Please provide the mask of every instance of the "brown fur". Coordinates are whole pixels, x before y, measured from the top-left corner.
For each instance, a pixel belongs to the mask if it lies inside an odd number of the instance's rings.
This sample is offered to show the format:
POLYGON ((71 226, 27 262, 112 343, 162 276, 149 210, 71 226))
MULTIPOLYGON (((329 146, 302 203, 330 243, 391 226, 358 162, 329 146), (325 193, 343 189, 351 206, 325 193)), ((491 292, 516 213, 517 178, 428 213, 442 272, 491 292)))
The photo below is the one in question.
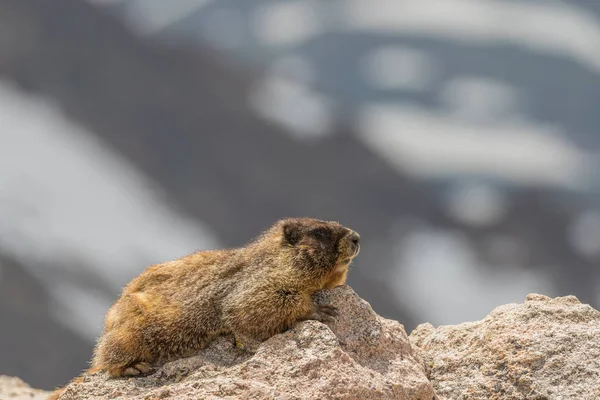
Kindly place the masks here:
MULTIPOLYGON (((311 297, 318 290, 338 286, 345 282, 349 264, 359 251, 359 235, 337 223, 305 218, 280 220, 245 248, 198 252, 173 261, 151 266, 126 286, 121 296, 106 314, 104 332, 97 344, 91 369, 107 371, 111 377, 133 376, 147 374, 154 363, 188 356, 201 349, 218 336, 231 333, 242 346, 263 341, 274 335, 292 327, 300 320, 321 319, 327 315, 335 315, 336 309, 329 305, 316 306, 311 297)), ((53 398, 57 399, 62 392, 58 390, 53 398)))

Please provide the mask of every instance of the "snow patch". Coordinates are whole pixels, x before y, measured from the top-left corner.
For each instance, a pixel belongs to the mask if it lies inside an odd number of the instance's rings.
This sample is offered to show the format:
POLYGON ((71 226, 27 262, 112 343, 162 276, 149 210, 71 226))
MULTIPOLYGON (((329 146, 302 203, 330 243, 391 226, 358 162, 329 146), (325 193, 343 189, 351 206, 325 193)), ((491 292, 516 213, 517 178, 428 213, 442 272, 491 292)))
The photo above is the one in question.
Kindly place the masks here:
POLYGON ((391 0, 379 0, 375 8, 371 2, 361 0, 348 0, 340 2, 340 19, 346 25, 341 29, 378 32, 385 34, 402 34, 436 38, 476 44, 508 44, 521 47, 531 51, 568 58, 579 63, 600 74, 600 25, 592 14, 567 2, 522 2, 466 0, 431 0, 426 2, 391 0))
POLYGON ((557 128, 525 120, 499 121, 495 124, 481 125, 452 114, 437 113, 417 106, 389 104, 376 104, 362 108, 358 115, 357 125, 360 139, 401 171, 410 173, 419 178, 448 178, 464 175, 484 176, 516 184, 550 186, 573 190, 579 190, 589 184, 584 178, 594 156, 577 148, 566 139, 566 135, 557 128))
POLYGON ((299 0, 291 0, 293 1, 275 2, 260 6, 255 11, 252 25, 257 39, 263 44, 268 45, 284 46, 307 41, 317 36, 323 32, 323 28, 318 13, 318 5, 311 1, 299 0))
POLYGON ((506 210, 506 200, 500 191, 492 186, 481 184, 464 184, 456 186, 452 189, 447 198, 447 207, 451 216, 462 223, 475 226, 488 226, 498 222, 504 217, 506 210))
POLYGON ((274 74, 267 74, 249 93, 249 103, 260 116, 279 125, 296 138, 303 140, 309 140, 321 137, 330 133, 334 120, 334 105, 332 100, 299 81, 278 76, 274 74))
POLYGON ((381 46, 370 51, 362 57, 361 64, 361 70, 364 75, 367 82, 377 88, 387 90, 396 90, 423 91, 429 89, 439 74, 438 67, 438 62, 434 56, 424 51, 402 46, 381 46))

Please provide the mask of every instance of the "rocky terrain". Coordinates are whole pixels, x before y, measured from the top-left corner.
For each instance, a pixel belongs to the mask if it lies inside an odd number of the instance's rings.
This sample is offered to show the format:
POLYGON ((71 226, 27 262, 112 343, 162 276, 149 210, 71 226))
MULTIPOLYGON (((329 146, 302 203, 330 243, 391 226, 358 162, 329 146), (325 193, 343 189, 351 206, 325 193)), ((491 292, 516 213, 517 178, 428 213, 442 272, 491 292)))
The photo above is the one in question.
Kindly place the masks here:
MULTIPOLYGON (((430 324, 419 325, 409 337, 399 322, 380 317, 347 285, 319 294, 318 302, 330 302, 339 308, 340 316, 326 323, 307 321, 264 342, 254 355, 235 348, 231 337, 222 337, 197 355, 165 364, 148 377, 109 381, 104 373, 86 374, 82 382, 69 385, 61 397, 62 400, 87 399, 358 399, 519 399, 600 399, 600 312, 571 296, 552 298, 531 293, 522 304, 510 304, 498 307, 481 321, 435 328, 430 324)), ((17 378, 0 378, 0 399, 40 398, 44 392, 32 390, 17 378)))

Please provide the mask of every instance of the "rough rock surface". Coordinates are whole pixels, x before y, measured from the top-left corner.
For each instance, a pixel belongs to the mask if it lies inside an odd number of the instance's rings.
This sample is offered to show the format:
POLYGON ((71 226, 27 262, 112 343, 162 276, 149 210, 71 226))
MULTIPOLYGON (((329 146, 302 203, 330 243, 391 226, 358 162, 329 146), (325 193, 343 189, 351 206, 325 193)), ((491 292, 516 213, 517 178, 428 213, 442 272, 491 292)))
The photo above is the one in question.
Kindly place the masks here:
POLYGON ((585 400, 600 399, 600 312, 587 305, 581 303, 573 296, 553 298, 531 293, 524 303, 504 305, 497 308, 481 321, 453 326, 442 326, 436 329, 430 324, 419 325, 411 334, 410 338, 416 356, 422 360, 439 399, 570 399, 585 400))
POLYGON ((81 383, 71 383, 61 397, 62 400, 87 399, 275 399, 407 399, 432 400, 434 393, 421 364, 414 359, 407 334, 400 323, 379 317, 366 301, 362 300, 346 285, 320 294, 319 302, 329 302, 338 307, 339 316, 326 324, 315 321, 300 322, 294 329, 275 336, 263 343, 253 355, 234 348, 232 338, 222 337, 195 356, 167 363, 147 378, 107 379, 106 373, 88 374, 81 383))
POLYGON ((45 400, 51 392, 42 391, 42 390, 33 389, 20 379, 15 377, 0 376, 0 400, 45 400))

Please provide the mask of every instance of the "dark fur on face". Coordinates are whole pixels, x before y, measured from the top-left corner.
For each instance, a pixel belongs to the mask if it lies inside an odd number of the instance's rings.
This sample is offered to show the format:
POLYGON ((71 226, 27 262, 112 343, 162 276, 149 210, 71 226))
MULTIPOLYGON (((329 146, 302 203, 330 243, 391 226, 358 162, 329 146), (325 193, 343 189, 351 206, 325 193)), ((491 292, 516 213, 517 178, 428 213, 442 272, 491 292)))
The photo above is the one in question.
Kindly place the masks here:
POLYGON ((343 226, 337 222, 320 220, 308 218, 290 218, 279 222, 279 228, 282 232, 282 245, 291 247, 295 263, 298 267, 312 272, 316 275, 325 275, 333 271, 336 267, 347 266, 358 253, 360 248, 359 242, 360 238, 358 234, 352 230, 343 226))

